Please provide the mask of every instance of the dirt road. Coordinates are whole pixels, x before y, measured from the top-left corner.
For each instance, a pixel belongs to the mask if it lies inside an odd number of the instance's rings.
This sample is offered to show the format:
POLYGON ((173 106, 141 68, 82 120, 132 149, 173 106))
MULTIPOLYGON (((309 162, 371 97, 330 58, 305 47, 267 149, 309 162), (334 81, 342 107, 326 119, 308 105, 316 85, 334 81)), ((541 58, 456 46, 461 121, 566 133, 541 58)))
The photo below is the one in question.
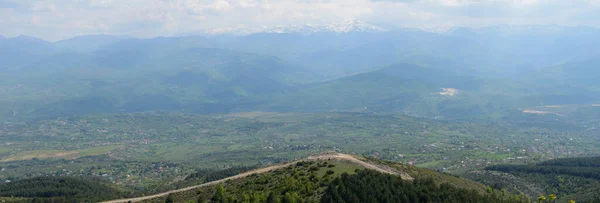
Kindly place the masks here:
POLYGON ((226 178, 219 180, 206 183, 200 185, 192 186, 184 188, 161 193, 153 195, 135 198, 113 200, 104 202, 107 203, 118 203, 137 202, 144 201, 156 198, 168 196, 169 194, 183 192, 217 184, 230 180, 242 178, 255 174, 265 173, 274 170, 287 167, 301 161, 320 160, 338 160, 351 162, 362 166, 368 169, 375 170, 383 173, 397 175, 405 179, 413 180, 414 179, 407 174, 398 172, 390 168, 377 166, 363 161, 358 159, 352 155, 337 153, 322 154, 324 155, 311 156, 305 159, 300 160, 285 164, 276 165, 263 168, 257 169, 226 178))

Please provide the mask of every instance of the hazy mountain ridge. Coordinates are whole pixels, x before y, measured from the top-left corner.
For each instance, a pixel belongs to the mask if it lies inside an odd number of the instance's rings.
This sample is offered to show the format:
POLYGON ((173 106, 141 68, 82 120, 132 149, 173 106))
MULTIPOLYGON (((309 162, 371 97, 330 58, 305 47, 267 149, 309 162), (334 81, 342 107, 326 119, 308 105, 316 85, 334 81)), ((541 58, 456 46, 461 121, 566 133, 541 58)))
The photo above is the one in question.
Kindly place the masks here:
POLYGON ((4 108, 1 114, 8 118, 35 112, 44 112, 48 115, 67 115, 78 106, 82 109, 97 105, 108 112, 166 110, 170 111, 223 112, 259 110, 298 111, 354 111, 401 112, 417 116, 454 118, 459 117, 502 117, 537 106, 600 103, 597 94, 599 88, 593 77, 600 53, 600 40, 593 38, 596 29, 549 26, 498 27, 477 29, 469 28, 456 28, 440 34, 416 29, 405 29, 371 32, 362 32, 370 26, 355 22, 338 27, 340 32, 286 33, 259 33, 242 36, 191 36, 144 39, 102 35, 83 36, 51 43, 36 38, 23 36, 0 41, 0 56, 3 60, 1 67, 7 70, 3 76, 2 92, 4 108), (443 91, 453 91, 450 96, 443 91))
POLYGON ((73 50, 80 51, 84 51, 93 50, 109 44, 115 43, 121 40, 129 39, 130 37, 121 36, 103 35, 87 35, 83 36, 80 36, 54 42, 54 44, 60 47, 73 50))
POLYGON ((239 28, 219 28, 207 30, 194 34, 209 35, 219 35, 223 34, 242 35, 247 35, 259 33, 291 33, 308 34, 325 32, 338 33, 361 32, 381 32, 389 30, 366 22, 353 20, 340 23, 329 24, 319 25, 309 24, 301 25, 279 26, 265 26, 261 27, 239 28))

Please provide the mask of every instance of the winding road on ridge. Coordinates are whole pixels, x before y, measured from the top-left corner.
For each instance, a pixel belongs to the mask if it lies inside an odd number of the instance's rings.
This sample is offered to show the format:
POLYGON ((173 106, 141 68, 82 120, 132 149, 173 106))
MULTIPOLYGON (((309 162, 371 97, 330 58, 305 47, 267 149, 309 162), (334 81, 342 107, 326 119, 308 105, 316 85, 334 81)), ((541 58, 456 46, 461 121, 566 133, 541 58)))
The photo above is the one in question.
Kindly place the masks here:
POLYGON ((304 159, 288 163, 270 166, 263 168, 252 170, 247 172, 241 173, 237 175, 222 179, 198 185, 169 191, 148 196, 133 198, 122 199, 107 201, 103 203, 118 203, 137 202, 144 201, 167 196, 172 193, 176 193, 183 192, 217 184, 230 180, 242 178, 255 174, 265 173, 270 171, 287 167, 302 161, 321 160, 334 160, 347 161, 352 163, 357 164, 368 169, 374 170, 383 173, 401 176, 403 180, 404 179, 410 180, 414 179, 405 173, 399 172, 388 167, 383 167, 366 162, 355 157, 351 155, 339 153, 328 153, 323 155, 310 156, 304 159))

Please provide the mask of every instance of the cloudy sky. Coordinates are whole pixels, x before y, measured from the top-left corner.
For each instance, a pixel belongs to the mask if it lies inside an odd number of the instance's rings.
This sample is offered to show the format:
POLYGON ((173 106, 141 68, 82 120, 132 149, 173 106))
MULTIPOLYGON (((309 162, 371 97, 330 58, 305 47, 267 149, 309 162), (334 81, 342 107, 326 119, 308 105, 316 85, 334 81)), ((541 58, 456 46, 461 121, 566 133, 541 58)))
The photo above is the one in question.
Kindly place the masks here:
POLYGON ((126 35, 141 37, 166 36, 217 28, 238 27, 339 23, 344 21, 357 20, 388 26, 428 27, 471 26, 486 26, 502 24, 540 24, 579 25, 600 27, 600 0, 0 0, 0 34, 9 37, 20 35, 30 35, 49 40, 57 40, 84 34, 103 34, 126 35))

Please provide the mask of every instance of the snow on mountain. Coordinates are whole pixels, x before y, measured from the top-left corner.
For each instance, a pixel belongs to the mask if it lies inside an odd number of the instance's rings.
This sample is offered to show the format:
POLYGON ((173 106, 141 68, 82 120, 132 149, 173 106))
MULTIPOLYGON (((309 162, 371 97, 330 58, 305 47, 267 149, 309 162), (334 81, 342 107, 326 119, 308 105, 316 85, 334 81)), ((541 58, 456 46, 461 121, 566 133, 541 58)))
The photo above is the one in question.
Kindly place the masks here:
POLYGON ((357 32, 378 32, 387 31, 386 29, 370 24, 364 22, 358 21, 350 21, 345 23, 333 25, 326 26, 326 29, 331 31, 340 33, 357 32))
MULTIPOLYGON (((297 33, 301 34, 322 33, 341 33, 364 32, 383 32, 391 30, 361 21, 347 21, 349 22, 323 25, 313 25, 309 24, 303 25, 277 26, 248 27, 236 28, 223 28, 207 30, 195 34, 208 35, 219 35, 223 34, 240 35, 246 35, 258 33, 297 33)), ((500 26, 480 27, 476 28, 468 27, 440 26, 435 27, 399 28, 395 28, 396 31, 404 30, 409 31, 417 31, 447 35, 470 35, 474 34, 511 35, 530 35, 559 34, 568 31, 577 30, 581 32, 597 33, 599 29, 580 27, 572 27, 552 25, 498 25, 500 26)))
POLYGON ((228 34, 241 35, 245 35, 257 33, 300 33, 305 34, 327 32, 341 33, 360 32, 383 32, 389 30, 371 24, 360 21, 350 21, 342 23, 337 24, 321 25, 313 25, 309 24, 305 25, 277 26, 252 27, 246 28, 222 28, 206 30, 201 34, 211 35, 228 34))

